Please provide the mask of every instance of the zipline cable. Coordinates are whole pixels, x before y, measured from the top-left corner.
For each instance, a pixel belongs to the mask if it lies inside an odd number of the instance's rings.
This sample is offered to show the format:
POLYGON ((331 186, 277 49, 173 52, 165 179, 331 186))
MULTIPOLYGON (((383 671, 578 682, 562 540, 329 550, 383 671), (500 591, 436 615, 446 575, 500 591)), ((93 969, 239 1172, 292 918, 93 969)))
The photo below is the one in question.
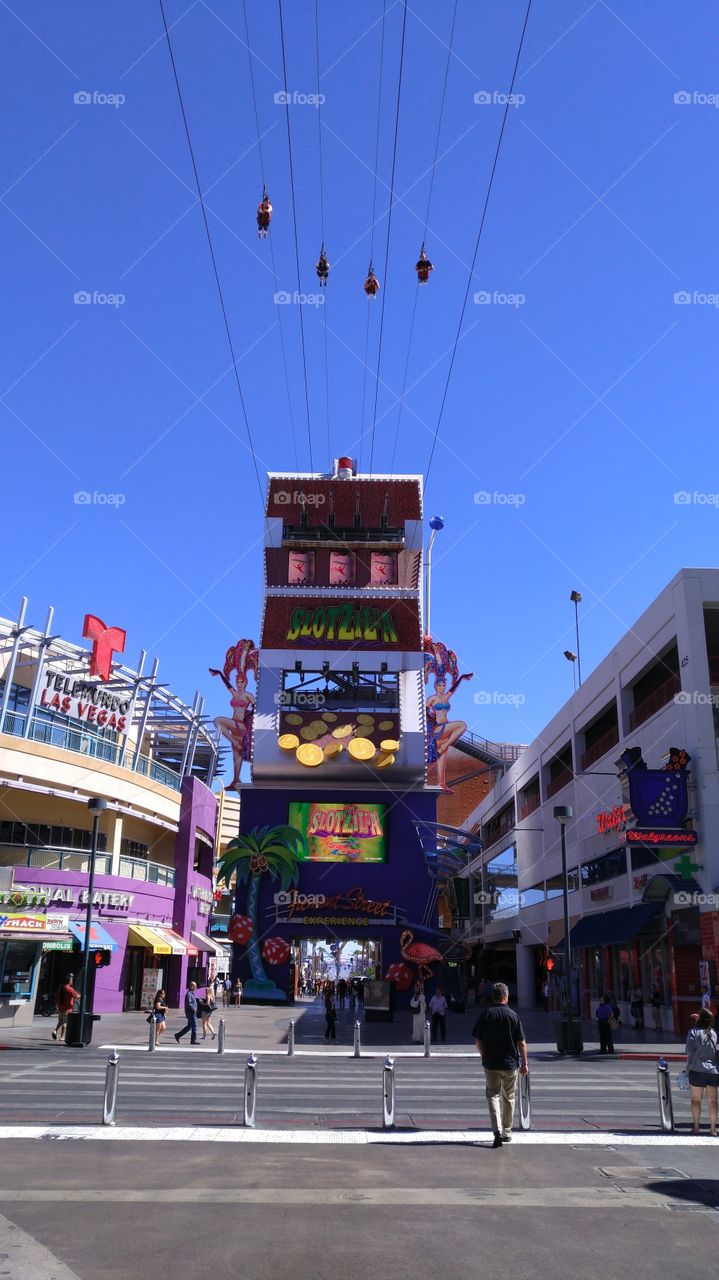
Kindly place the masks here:
MULTIPOLYGON (((422 240, 423 247, 425 245, 428 228, 441 131, 446 98, 447 85, 451 59, 458 4, 458 0, 455 0, 450 31, 437 127, 427 203, 422 240)), ((395 433, 390 473, 394 472, 395 462, 410 360, 420 286, 418 281, 414 297, 398 415, 395 433)))
MULTIPOLYGON (((281 307, 278 298, 279 290, 272 235, 268 236, 275 291, 275 303, 279 327, 281 350, 288 407, 291 437, 296 471, 300 470, 295 431, 294 417, 291 396, 281 307)), ((246 0, 243 0, 243 12, 246 44, 252 96, 263 190, 266 189, 265 170, 253 67, 246 7, 246 0)))
POLYGON ((385 310, 388 282, 389 255, 392 217, 399 123, 407 14, 407 0, 404 0, 396 106, 392 163, 390 183, 390 194, 385 255, 384 286, 382 293, 376 379, 370 453, 370 474, 372 473, 381 367, 382 346, 385 310))
POLYGON ((278 0, 284 89, 285 93, 285 107, 293 221, 299 316, 304 377, 305 398, 310 465, 310 471, 314 472, 307 366, 303 313, 303 305, 301 301, 300 261, 299 255, 294 175, 287 78, 283 8, 282 0, 278 0))
MULTIPOLYGON (((321 233, 322 246, 323 252, 325 244, 324 188, 324 177, 321 112, 322 96, 320 90, 320 45, 319 0, 315 0, 316 67, 317 93, 317 107, 319 158, 321 233)), ((326 305, 327 299, 326 289, 322 289, 323 305, 322 310, 323 318, 326 416, 327 434, 328 467, 331 471, 332 457, 330 415, 329 384, 328 342, 326 305)))
MULTIPOLYGON (((379 145, 383 75, 386 8, 387 0, 383 0, 379 68, 379 80, 375 146, 373 197, 370 233, 370 263, 373 259, 378 179, 379 145)), ((359 463, 359 471, 362 467, 362 455, 364 444, 364 433, 368 364, 370 317, 372 309, 368 304, 367 309, 364 362, 363 393, 361 419, 359 463)))
POLYGON ((238 369, 237 361, 226 307, 210 230, 184 103, 163 2, 159 0, 168 51, 174 78, 200 206, 227 339, 232 361, 233 370, 238 391, 262 508, 265 509, 265 499, 238 369))
POLYGON ((425 485, 428 481, 441 425, 467 303, 492 190, 510 107, 513 97, 515 81, 523 47, 533 0, 528 0, 526 11, 513 70, 510 87, 503 113, 502 122, 492 165, 473 256, 450 361, 425 477, 425 485))

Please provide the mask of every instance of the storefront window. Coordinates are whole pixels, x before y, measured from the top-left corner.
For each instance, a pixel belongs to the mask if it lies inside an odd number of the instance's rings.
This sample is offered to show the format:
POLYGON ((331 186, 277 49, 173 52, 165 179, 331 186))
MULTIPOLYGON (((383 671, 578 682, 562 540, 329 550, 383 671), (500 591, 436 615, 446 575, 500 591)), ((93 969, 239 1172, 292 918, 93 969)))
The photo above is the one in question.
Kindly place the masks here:
POLYGON ((489 921, 517 914, 519 909, 518 873, 515 846, 510 846, 485 865, 485 918, 489 921))
MULTIPOLYGON (((547 900, 552 900, 562 896, 563 892, 563 879, 561 874, 551 878, 546 881, 546 894, 547 900)), ((569 893, 575 892, 579 886, 579 877, 578 868, 575 867, 567 871, 567 884, 569 893)))
POLYGON ((0 944, 0 997, 19 999, 29 999, 32 993, 37 944, 33 941, 12 941, 5 944, 0 944))

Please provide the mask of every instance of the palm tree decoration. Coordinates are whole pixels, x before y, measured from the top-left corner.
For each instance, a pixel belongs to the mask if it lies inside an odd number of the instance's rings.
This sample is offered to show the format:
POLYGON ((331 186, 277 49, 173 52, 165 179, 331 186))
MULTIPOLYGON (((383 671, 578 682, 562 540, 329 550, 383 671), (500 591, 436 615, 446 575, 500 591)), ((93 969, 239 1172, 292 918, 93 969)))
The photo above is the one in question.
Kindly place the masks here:
POLYGON ((270 827, 257 827, 229 842, 220 862, 218 878, 228 884, 232 873, 236 872, 237 884, 248 883, 246 913, 252 923, 252 933, 247 944, 247 954, 252 977, 244 986, 245 996, 266 1000, 285 1001, 287 996, 266 973, 261 957, 257 915, 261 880, 266 873, 275 881, 279 880, 282 893, 299 883, 300 859, 307 849, 305 836, 291 825, 270 827))

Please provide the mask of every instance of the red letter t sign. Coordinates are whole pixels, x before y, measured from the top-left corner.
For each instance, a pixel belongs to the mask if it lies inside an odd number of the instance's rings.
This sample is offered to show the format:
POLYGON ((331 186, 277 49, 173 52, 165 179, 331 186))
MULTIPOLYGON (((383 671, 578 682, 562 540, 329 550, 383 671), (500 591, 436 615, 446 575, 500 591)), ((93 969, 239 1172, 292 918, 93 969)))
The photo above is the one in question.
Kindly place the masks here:
POLYGON ((104 680, 109 680, 113 653, 124 653, 126 631, 117 627, 108 627, 95 615, 89 614, 85 616, 82 635, 86 638, 90 638, 93 642, 90 664, 90 674, 99 676, 104 680))

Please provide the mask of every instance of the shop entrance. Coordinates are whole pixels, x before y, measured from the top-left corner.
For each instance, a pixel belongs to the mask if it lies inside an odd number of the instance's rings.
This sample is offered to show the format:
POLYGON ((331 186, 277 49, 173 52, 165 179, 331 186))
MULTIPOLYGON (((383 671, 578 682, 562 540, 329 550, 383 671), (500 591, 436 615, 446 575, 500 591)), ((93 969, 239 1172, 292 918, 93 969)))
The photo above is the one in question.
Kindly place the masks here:
POLYGON ((336 995, 344 989, 347 993, 351 984, 356 986, 359 981, 369 982, 382 977, 382 944, 380 940, 368 939, 314 938, 296 938, 291 945, 291 968, 294 968, 296 997, 311 998, 320 994, 328 983, 334 984, 336 995))

